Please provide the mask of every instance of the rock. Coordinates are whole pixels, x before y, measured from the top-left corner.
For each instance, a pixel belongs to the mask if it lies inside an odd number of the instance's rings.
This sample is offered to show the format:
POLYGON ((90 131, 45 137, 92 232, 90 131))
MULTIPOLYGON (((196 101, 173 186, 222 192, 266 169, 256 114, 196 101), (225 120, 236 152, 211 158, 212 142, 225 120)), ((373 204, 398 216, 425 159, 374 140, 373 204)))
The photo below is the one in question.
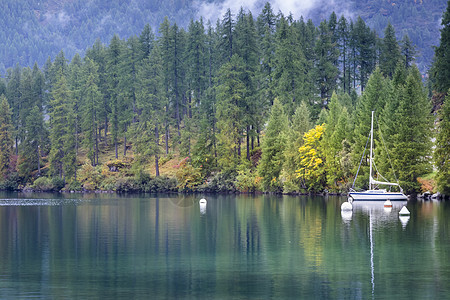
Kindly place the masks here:
POLYGON ((434 194, 430 197, 433 199, 440 199, 442 196, 440 192, 438 192, 434 194))

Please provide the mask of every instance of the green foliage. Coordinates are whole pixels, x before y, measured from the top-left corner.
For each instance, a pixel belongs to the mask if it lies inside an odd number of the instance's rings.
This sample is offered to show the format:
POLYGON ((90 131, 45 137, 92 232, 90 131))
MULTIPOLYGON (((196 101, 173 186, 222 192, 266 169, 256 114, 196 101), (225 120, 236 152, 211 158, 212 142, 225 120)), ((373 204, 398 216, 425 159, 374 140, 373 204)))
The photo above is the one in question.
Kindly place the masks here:
POLYGON ((46 177, 39 177, 33 182, 32 186, 33 190, 45 192, 52 191, 54 191, 54 186, 52 180, 46 177))
POLYGON ((204 182, 201 172, 200 168, 196 168, 192 166, 188 159, 184 159, 178 166, 178 170, 176 174, 178 185, 179 190, 184 191, 191 191, 197 186, 201 185, 204 182))
POLYGON ((274 192, 280 191, 282 188, 282 184, 280 178, 279 178, 283 167, 284 155, 286 144, 286 138, 285 133, 288 128, 288 120, 284 112, 283 107, 278 99, 276 98, 272 107, 266 131, 265 138, 262 145, 262 154, 260 162, 258 166, 258 171, 262 179, 262 186, 265 191, 274 192))
POLYGON ((303 137, 305 133, 311 129, 312 125, 311 123, 310 112, 305 102, 302 102, 300 106, 295 111, 287 131, 286 146, 284 153, 285 159, 284 159, 282 175, 284 179, 284 192, 297 192, 304 188, 300 179, 296 175, 296 171, 300 164, 300 157, 298 154, 298 150, 303 144, 303 137))
MULTIPOLYGON (((314 25, 313 20, 294 20, 291 16, 275 15, 269 3, 255 20, 251 13, 241 9, 235 18, 229 9, 214 28, 210 22, 204 25, 202 20, 192 21, 186 30, 166 19, 160 24, 158 37, 154 35, 150 26, 146 26, 140 35, 120 40, 120 32, 108 37, 109 45, 104 45, 98 38, 84 56, 75 55, 69 65, 63 50, 52 61, 49 57, 41 72, 37 66, 8 69, 4 80, 0 80, 0 94, 6 95, 10 116, 8 131, 7 155, 0 155, 4 160, 3 173, 14 174, 21 183, 46 174, 68 183, 67 189, 135 191, 158 191, 176 189, 206 191, 233 191, 302 192, 306 189, 343 191, 354 175, 369 131, 371 110, 376 110, 375 138, 377 165, 391 179, 394 174, 388 170, 390 157, 398 166, 406 165, 404 173, 398 175, 409 191, 416 191, 415 178, 429 169, 430 148, 428 142, 429 121, 414 113, 426 111, 428 106, 420 89, 420 76, 411 64, 414 58, 413 47, 405 37, 400 48, 392 26, 387 26, 382 43, 361 17, 354 23, 333 13, 328 20, 321 20, 314 25), (298 149, 305 146, 303 136, 314 124, 327 123, 323 135, 309 146, 321 160, 311 177, 297 176, 296 171, 304 167, 298 149), (160 167, 167 173, 169 157, 182 153, 189 157, 191 161, 179 170, 179 180, 159 178, 160 167), (383 132, 393 156, 382 155, 379 131, 383 132), (144 173, 149 162, 154 163, 155 179, 144 173), (133 164, 122 165, 129 157, 134 159, 133 164), (14 149, 18 157, 18 175, 16 169, 14 149), (400 61, 392 75, 394 61, 400 61), (88 161, 87 165, 80 165, 78 161, 88 161), (410 138, 414 135, 426 142, 410 138), (123 145, 123 154, 117 149, 123 145), (379 58, 380 68, 375 68, 379 58), (417 147, 409 141, 422 145, 417 147), (114 156, 116 160, 107 163, 114 156)), ((367 161, 363 161, 362 175, 367 175, 367 161)))
POLYGON ((239 167, 238 174, 236 177, 235 186, 240 192, 251 193, 255 192, 261 189, 261 184, 260 186, 261 178, 258 174, 254 168, 252 168, 251 162, 245 160, 239 167))
POLYGON ((440 31, 441 31, 440 42, 439 46, 435 48, 435 51, 433 65, 431 70, 431 74, 433 79, 433 87, 436 91, 441 92, 447 92, 450 87, 450 56, 448 55, 450 44, 450 0, 447 3, 447 8, 443 15, 441 23, 442 27, 440 31))
MULTIPOLYGON (((450 195, 450 96, 447 96, 444 103, 439 112, 439 122, 437 132, 435 154, 435 163, 438 171, 436 176, 436 180, 438 189, 441 193, 446 195, 450 195)), ((450 91, 448 94, 450 95, 450 91)))
POLYGON ((91 191, 96 190, 100 188, 103 182, 104 178, 104 172, 102 172, 102 167, 100 166, 92 166, 92 164, 86 163, 84 163, 80 169, 77 175, 77 179, 81 184, 84 189, 87 190, 91 191))
POLYGON ((3 94, 0 98, 1 103, 0 104, 0 179, 5 178, 7 174, 10 167, 10 161, 12 153, 12 131, 11 112, 7 100, 3 94))

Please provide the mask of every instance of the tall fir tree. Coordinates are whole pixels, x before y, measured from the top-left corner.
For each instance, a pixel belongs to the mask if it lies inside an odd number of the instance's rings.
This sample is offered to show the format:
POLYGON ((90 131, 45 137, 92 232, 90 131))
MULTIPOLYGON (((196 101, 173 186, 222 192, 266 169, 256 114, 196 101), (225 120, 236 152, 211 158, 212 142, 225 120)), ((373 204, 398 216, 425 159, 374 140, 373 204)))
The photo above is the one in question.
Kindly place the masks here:
POLYGON ((48 133, 45 126, 43 113, 36 104, 34 105, 27 117, 25 135, 22 143, 18 169, 19 169, 19 175, 27 181, 34 173, 34 177, 41 177, 42 156, 45 151, 45 144, 47 141, 47 137, 48 133))
POLYGON ((380 68, 384 75, 392 78, 396 68, 397 64, 401 61, 401 57, 400 48, 396 38, 394 27, 389 22, 384 32, 384 38, 382 39, 382 43, 380 57, 380 68))
POLYGON ((12 113, 8 102, 5 96, 1 94, 0 99, 0 178, 3 179, 8 175, 8 171, 10 164, 11 155, 13 154, 13 129, 11 117, 12 113))
POLYGON ((83 85, 82 104, 81 109, 82 113, 81 126, 84 138, 83 143, 88 149, 87 155, 93 167, 99 163, 99 143, 100 135, 99 137, 100 113, 102 105, 102 96, 98 84, 99 80, 98 73, 98 66, 93 60, 86 56, 82 69, 83 85))
POLYGON ((280 192, 282 188, 282 183, 280 177, 281 172, 283 167, 286 138, 285 133, 288 128, 288 119, 284 112, 282 103, 276 98, 272 107, 266 130, 266 133, 262 145, 262 153, 260 162, 258 166, 258 171, 262 179, 262 184, 263 190, 270 192, 280 192))
POLYGON ((246 102, 245 73, 244 63, 241 57, 237 55, 233 55, 232 59, 228 63, 224 64, 219 71, 218 84, 216 88, 217 96, 217 110, 216 114, 217 120, 218 135, 219 167, 226 168, 235 167, 239 162, 238 149, 239 141, 242 137, 243 129, 245 125, 243 116, 246 102))
POLYGON ((450 43, 450 0, 447 2, 447 6, 446 10, 443 15, 441 23, 442 27, 440 31, 441 33, 439 46, 435 48, 435 53, 431 70, 431 75, 433 79, 433 88, 438 92, 442 93, 446 93, 450 87, 450 57, 449 53, 450 43))
POLYGON ((295 175, 300 165, 300 158, 298 150, 303 144, 303 135, 312 128, 312 125, 309 108, 305 101, 303 101, 296 109, 293 115, 286 133, 286 147, 284 153, 285 159, 283 165, 283 169, 282 176, 285 180, 284 185, 284 192, 298 192, 306 188, 298 176, 295 175))
POLYGON ((163 127, 164 117, 164 109, 168 104, 163 80, 164 76, 163 60, 160 46, 153 47, 151 56, 143 61, 143 63, 138 70, 137 77, 139 89, 137 96, 137 102, 138 108, 141 113, 139 122, 133 124, 135 134, 137 137, 136 143, 137 147, 136 152, 144 158, 154 156, 155 175, 159 177, 159 159, 161 151, 160 142, 160 132, 163 127))
POLYGON ((319 36, 316 42, 315 52, 316 56, 315 71, 316 86, 318 87, 323 106, 326 106, 331 97, 332 93, 336 90, 337 79, 339 74, 339 71, 337 67, 337 63, 339 52, 336 46, 333 42, 334 37, 330 31, 329 27, 325 20, 319 26, 319 36))
POLYGON ((49 162, 52 175, 65 180, 71 179, 75 174, 75 156, 73 118, 73 110, 70 92, 65 75, 64 76, 61 69, 57 81, 52 92, 52 99, 50 104, 52 108, 50 115, 50 131, 51 149, 49 155, 49 162))
POLYGON ((408 194, 420 192, 420 186, 417 180, 419 176, 426 174, 432 170, 430 159, 431 147, 431 132, 432 124, 430 103, 427 98, 423 87, 421 74, 415 65, 410 70, 404 86, 401 91, 398 108, 396 112, 396 123, 394 124, 397 132, 393 137, 395 144, 392 150, 392 157, 394 168, 398 173, 400 184, 408 194))
POLYGON ((437 168, 436 180, 437 186, 438 191, 447 196, 450 196, 450 96, 450 92, 447 92, 447 96, 441 108, 438 113, 439 117, 439 121, 437 129, 436 146, 434 154, 435 160, 435 164, 437 168))

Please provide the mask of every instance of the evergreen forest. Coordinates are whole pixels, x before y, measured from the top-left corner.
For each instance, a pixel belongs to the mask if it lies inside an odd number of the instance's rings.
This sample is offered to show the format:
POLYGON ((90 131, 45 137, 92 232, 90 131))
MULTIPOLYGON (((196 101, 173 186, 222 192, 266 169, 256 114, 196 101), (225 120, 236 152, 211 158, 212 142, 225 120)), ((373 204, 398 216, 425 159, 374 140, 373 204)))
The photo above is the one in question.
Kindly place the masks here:
POLYGON ((98 39, 81 55, 76 53, 70 61, 62 50, 52 61, 49 57, 42 68, 38 65, 8 68, 0 84, 0 189, 88 191, 102 190, 122 192, 140 191, 314 193, 346 193, 350 187, 367 188, 369 167, 367 142, 370 130, 371 111, 375 111, 374 138, 376 170, 389 181, 398 182, 408 195, 428 191, 449 194, 449 87, 450 7, 443 12, 440 45, 436 47, 430 77, 426 81, 415 63, 417 51, 407 34, 398 40, 393 24, 388 23, 381 38, 359 17, 354 20, 332 13, 317 26, 311 21, 275 13, 268 2, 257 16, 243 9, 234 16, 230 9, 215 23, 192 19, 185 30, 165 17, 157 29, 145 24, 140 34, 124 39, 115 34, 107 44, 98 39))

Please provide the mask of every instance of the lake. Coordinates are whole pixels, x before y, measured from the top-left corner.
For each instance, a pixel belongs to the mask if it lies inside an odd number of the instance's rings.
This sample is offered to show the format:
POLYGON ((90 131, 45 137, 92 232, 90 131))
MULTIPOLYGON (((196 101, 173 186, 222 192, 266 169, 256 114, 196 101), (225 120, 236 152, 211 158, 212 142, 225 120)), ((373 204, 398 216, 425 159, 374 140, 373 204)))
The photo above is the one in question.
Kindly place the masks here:
POLYGON ((450 298, 450 202, 407 202, 411 214, 410 218, 400 218, 398 212, 404 203, 393 202, 394 206, 391 210, 383 208, 383 203, 354 203, 353 213, 341 213, 340 204, 347 199, 342 197, 282 196, 212 196, 81 194, 46 194, 0 193, 0 299, 37 298, 48 299, 87 298, 218 299, 312 299, 441 299, 450 298), (200 206, 199 198, 207 198, 206 207, 200 206))

